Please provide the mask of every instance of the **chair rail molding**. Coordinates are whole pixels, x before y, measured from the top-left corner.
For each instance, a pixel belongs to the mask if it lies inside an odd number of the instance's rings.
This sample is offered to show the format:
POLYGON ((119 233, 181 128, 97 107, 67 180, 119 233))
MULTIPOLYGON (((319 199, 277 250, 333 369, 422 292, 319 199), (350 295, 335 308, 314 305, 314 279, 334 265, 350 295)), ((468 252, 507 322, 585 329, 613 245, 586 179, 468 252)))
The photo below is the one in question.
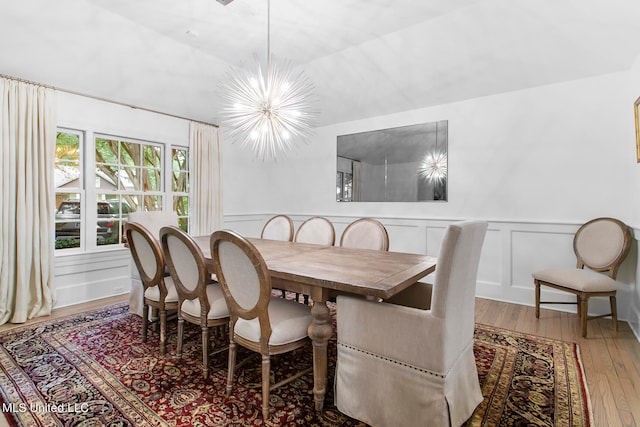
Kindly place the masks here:
MULTIPOLYGON (((544 222, 488 219, 489 225, 481 254, 476 293, 477 297, 531 306, 535 304, 534 285, 531 273, 542 268, 576 266, 576 259, 573 250, 573 236, 583 222, 544 222)), ((451 223, 466 218, 454 219, 407 218, 399 217, 380 217, 373 215, 334 215, 325 213, 293 214, 288 212, 225 215, 225 227, 248 236, 258 237, 265 220, 278 213, 286 214, 292 218, 296 229, 308 218, 319 215, 328 219, 335 225, 337 242, 348 224, 361 217, 371 216, 381 221, 389 231, 390 251, 418 253, 436 256, 446 227, 451 223)), ((640 237, 640 228, 632 227, 635 242, 630 253, 618 272, 618 316, 620 321, 627 321, 640 341, 640 292, 636 285, 640 280, 636 266, 639 260, 637 241, 640 237)), ((572 295, 549 289, 543 289, 542 299, 574 302, 572 295)), ((591 315, 609 313, 608 301, 602 299, 592 299, 589 309, 591 315)), ((546 309, 575 312, 575 305, 548 305, 546 309)), ((537 321, 532 313, 531 321, 537 321)))
MULTIPOLYGON (((481 255, 476 292, 477 297, 508 302, 530 306, 534 306, 534 286, 531 273, 542 268, 574 266, 576 262, 572 247, 572 238, 582 222, 543 222, 487 219, 489 224, 481 255)), ((125 248, 114 250, 80 254, 56 255, 55 267, 56 308, 126 293, 130 291, 132 264, 129 250, 125 248)), ((343 230, 353 221, 362 217, 371 216, 381 221, 388 230, 391 251, 417 253, 436 256, 445 228, 451 223, 464 218, 438 219, 421 218, 381 217, 374 215, 335 215, 318 212, 309 213, 265 212, 245 214, 229 214, 224 216, 224 227, 250 237, 259 237, 265 221, 277 214, 286 214, 292 218, 296 229, 307 219, 313 216, 323 216, 332 222, 336 231, 336 241, 340 240, 343 230)), ((636 285, 640 280, 640 274, 637 268, 639 258, 637 242, 640 238, 640 227, 632 227, 634 240, 630 254, 622 265, 618 273, 618 320, 628 322, 640 341, 640 291, 636 285)), ((608 313, 608 303, 602 299, 594 299, 589 307, 591 315, 608 313)), ((571 295, 544 289, 542 298, 572 301, 571 295)), ((557 310, 575 311, 574 305, 545 306, 545 308, 557 310)), ((532 313, 531 321, 536 321, 532 313)))

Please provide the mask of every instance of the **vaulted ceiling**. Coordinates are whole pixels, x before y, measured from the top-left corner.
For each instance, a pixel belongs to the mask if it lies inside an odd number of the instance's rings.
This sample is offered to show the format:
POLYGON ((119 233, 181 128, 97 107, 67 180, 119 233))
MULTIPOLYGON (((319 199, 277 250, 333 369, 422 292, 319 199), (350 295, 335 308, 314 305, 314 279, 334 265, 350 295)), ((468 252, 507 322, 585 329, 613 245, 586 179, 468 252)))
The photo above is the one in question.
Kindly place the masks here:
MULTIPOLYGON (((619 71, 628 70, 640 54, 640 1, 632 0, 271 0, 271 49, 276 60, 287 59, 304 70, 314 83, 321 101, 321 124, 330 124, 619 71)), ((232 66, 253 68, 255 54, 262 61, 266 55, 267 31, 267 0, 235 0, 226 7, 214 0, 24 0, 0 2, 0 73, 103 98, 209 122, 219 123, 218 85, 232 66)))

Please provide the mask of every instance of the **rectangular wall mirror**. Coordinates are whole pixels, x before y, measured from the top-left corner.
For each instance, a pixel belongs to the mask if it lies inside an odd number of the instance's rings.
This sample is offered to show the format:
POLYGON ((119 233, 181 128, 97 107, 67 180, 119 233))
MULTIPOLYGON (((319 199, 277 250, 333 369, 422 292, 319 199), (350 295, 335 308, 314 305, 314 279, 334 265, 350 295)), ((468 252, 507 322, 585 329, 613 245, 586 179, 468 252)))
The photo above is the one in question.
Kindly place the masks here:
POLYGON ((336 200, 342 202, 404 202, 447 201, 448 163, 448 120, 337 136, 336 200))

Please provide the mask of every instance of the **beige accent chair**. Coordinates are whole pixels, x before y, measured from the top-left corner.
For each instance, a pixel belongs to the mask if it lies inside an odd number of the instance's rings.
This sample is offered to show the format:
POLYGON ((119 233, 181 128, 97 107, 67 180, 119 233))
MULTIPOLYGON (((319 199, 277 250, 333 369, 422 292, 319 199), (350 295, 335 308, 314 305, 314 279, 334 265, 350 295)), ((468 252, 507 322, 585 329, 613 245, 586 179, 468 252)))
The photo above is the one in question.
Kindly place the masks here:
POLYGON ((292 241, 294 234, 294 224, 291 218, 285 215, 276 215, 268 220, 263 227, 261 234, 261 239, 266 239, 284 241, 292 241))
POLYGON ((262 355, 262 414, 265 421, 269 419, 269 399, 270 391, 290 382, 311 371, 311 367, 273 385, 270 384, 270 356, 291 351, 309 344, 307 330, 312 320, 310 307, 283 298, 271 298, 271 277, 264 260, 255 247, 248 241, 237 233, 221 230, 213 233, 210 241, 214 267, 230 311, 231 318, 229 335, 230 339, 228 367, 227 396, 231 395, 236 362, 237 344, 262 355))
POLYGON ((439 251, 434 285, 419 283, 405 290, 404 300, 413 302, 408 306, 342 295, 337 297, 337 336, 338 340, 335 384, 337 408, 343 413, 373 426, 461 426, 483 400, 473 350, 475 293, 479 260, 487 226, 485 221, 465 221, 451 224, 447 229, 439 251))
MULTIPOLYGON (((190 236, 177 227, 171 226, 162 228, 160 232, 162 246, 170 273, 176 286, 178 294, 178 322, 177 355, 179 361, 182 356, 182 351, 184 324, 185 320, 201 327, 202 339, 203 374, 204 378, 209 378, 209 328, 217 326, 226 326, 229 321, 229 312, 220 286, 211 280, 211 275, 207 268, 203 253, 190 236)), ((227 349, 223 348, 213 352, 214 354, 227 349)))
POLYGON ((349 224, 343 232, 340 241, 340 246, 345 247, 388 251, 389 247, 389 239, 387 230, 382 223, 375 219, 371 218, 361 218, 349 224))
POLYGON ((176 288, 171 277, 165 277, 165 263, 163 254, 158 241, 143 225, 133 222, 128 222, 124 227, 127 241, 143 287, 142 332, 142 341, 146 343, 149 317, 149 306, 159 312, 160 334, 160 354, 164 355, 166 351, 166 334, 167 310, 176 310, 178 306, 178 296, 176 288))
POLYGON ((622 222, 613 218, 604 217, 594 219, 582 225, 575 234, 573 244, 574 251, 577 258, 577 268, 556 268, 537 271, 533 273, 535 288, 536 318, 540 317, 540 304, 577 304, 577 313, 580 319, 582 336, 587 338, 587 320, 608 316, 612 316, 613 330, 617 332, 617 315, 616 298, 617 284, 616 280, 618 269, 630 251, 632 236, 628 227, 622 222), (576 302, 546 301, 540 301, 540 289, 542 285, 576 295, 576 302), (610 301, 611 313, 588 318, 588 304, 590 297, 609 297, 610 301))
POLYGON ((298 229, 293 240, 296 242, 303 243, 308 243, 329 246, 333 246, 335 242, 335 230, 333 225, 328 219, 321 217, 312 217, 303 222, 298 229))
MULTIPOLYGON (((159 234, 161 227, 171 225, 178 226, 178 216, 176 212, 172 211, 151 211, 149 212, 141 211, 139 212, 132 212, 128 214, 128 222, 140 224, 146 228, 155 239, 159 241, 159 234)), ((139 273, 138 268, 131 268, 131 286, 129 298, 129 308, 131 312, 142 316, 143 308, 144 290, 139 273)), ((149 318, 155 318, 154 314, 150 313, 149 318)), ((125 244, 128 239, 125 232, 125 244)), ((168 275, 167 271, 164 275, 168 275)))

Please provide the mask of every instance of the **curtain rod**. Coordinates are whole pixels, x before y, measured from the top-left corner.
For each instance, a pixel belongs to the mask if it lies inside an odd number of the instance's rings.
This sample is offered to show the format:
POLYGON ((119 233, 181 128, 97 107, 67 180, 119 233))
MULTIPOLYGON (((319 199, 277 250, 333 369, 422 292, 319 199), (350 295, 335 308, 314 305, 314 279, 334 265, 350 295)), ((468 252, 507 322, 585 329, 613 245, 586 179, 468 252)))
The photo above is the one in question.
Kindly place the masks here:
POLYGON ((4 78, 47 88, 68 93, 74 95, 81 96, 100 101, 106 102, 139 110, 153 113, 175 118, 212 126, 219 128, 217 124, 212 123, 172 114, 134 105, 108 99, 75 91, 35 82, 3 74, 0 74, 0 78, 4 78))

